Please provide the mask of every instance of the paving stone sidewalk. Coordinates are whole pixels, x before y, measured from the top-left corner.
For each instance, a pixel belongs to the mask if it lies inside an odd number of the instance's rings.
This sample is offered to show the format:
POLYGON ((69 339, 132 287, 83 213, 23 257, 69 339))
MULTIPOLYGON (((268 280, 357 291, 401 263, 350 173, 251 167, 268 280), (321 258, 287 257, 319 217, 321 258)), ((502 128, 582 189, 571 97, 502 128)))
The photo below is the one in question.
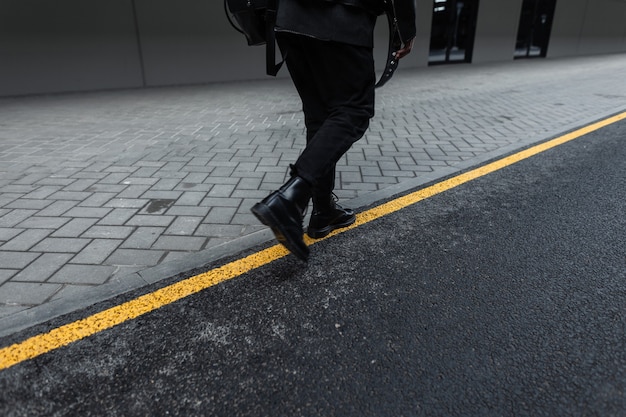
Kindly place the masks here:
MULTIPOLYGON (((251 206, 285 181, 289 164, 296 159, 303 145, 304 129, 297 95, 288 80, 284 78, 249 82, 0 99, 0 337, 50 318, 159 280, 272 239, 272 235, 250 213, 251 206)), ((626 54, 552 60, 527 60, 485 65, 457 65, 402 70, 377 96, 377 113, 365 137, 343 158, 338 167, 337 194, 342 202, 357 208, 626 109, 626 54)))

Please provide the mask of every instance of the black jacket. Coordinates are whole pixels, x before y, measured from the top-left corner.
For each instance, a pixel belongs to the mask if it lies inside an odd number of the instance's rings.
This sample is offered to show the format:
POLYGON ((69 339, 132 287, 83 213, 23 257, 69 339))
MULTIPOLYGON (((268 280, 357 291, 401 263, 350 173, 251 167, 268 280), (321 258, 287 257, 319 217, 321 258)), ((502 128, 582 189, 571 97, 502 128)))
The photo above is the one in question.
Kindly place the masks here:
MULTIPOLYGON (((324 40, 332 40, 362 46, 373 46, 373 34, 377 16, 384 12, 384 0, 278 0, 277 31, 282 31, 299 33, 324 40)), ((415 0, 394 0, 399 27, 402 37, 405 42, 415 37, 415 0)))
MULTIPOLYGON (((403 40, 407 41, 414 38, 416 35, 416 29, 415 22, 416 18, 415 5, 415 0, 393 0, 400 32, 403 40)), ((385 11, 384 0, 326 0, 324 1, 336 2, 365 9, 374 14, 379 15, 385 11)))

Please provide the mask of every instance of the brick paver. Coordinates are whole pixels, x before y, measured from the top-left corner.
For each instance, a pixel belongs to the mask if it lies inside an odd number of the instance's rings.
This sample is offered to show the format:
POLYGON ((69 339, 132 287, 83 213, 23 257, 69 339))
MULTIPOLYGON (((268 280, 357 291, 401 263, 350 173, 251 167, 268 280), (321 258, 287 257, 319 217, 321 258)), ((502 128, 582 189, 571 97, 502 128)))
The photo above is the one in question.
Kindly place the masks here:
MULTIPOLYGON (((298 98, 287 78, 254 82, 0 99, 0 337, 47 318, 46 305, 54 302, 56 315, 209 261, 217 253, 224 255, 224 244, 230 244, 231 254, 270 236, 249 212, 251 205, 284 182, 290 165, 302 150, 304 127, 298 98)), ((336 194, 345 202, 357 204, 460 170, 626 108, 626 54, 555 60, 533 60, 477 66, 458 65, 399 71, 396 78, 377 94, 377 112, 366 135, 339 163, 336 194)))

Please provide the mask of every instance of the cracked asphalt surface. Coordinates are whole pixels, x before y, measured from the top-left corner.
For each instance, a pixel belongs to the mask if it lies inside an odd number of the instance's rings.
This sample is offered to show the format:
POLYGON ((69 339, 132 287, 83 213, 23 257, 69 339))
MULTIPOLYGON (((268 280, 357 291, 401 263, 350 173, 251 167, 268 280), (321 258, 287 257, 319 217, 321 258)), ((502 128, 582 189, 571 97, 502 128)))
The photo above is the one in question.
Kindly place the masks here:
MULTIPOLYGON (((626 414, 626 190, 626 122, 622 121, 315 245, 307 265, 290 256, 121 325, 0 372, 0 414, 4 416, 264 416, 614 416, 626 414)), ((2 347, 104 308, 101 304, 1 340, 2 347)), ((103 304, 107 306, 129 299, 125 295, 103 304)))

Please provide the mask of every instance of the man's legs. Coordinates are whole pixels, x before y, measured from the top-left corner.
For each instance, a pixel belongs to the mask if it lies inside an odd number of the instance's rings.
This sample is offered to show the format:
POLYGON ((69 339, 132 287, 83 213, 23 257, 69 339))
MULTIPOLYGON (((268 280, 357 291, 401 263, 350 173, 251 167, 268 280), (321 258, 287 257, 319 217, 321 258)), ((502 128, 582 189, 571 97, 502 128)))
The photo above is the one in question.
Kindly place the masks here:
POLYGON ((323 237, 335 228, 344 227, 354 222, 354 213, 335 205, 331 198, 334 181, 336 163, 365 132, 374 113, 374 92, 375 76, 372 49, 331 42, 326 42, 299 35, 279 34, 278 39, 281 49, 286 56, 287 67, 302 100, 307 128, 307 145, 292 169, 292 177, 286 184, 253 207, 252 211, 260 221, 272 229, 278 241, 303 260, 307 260, 309 251, 302 238, 302 224, 303 212, 312 194, 316 205, 324 208, 322 213, 313 211, 318 221, 313 224, 313 237, 323 237))
POLYGON ((336 203, 333 193, 335 182, 335 167, 338 160, 364 133, 374 112, 374 88, 375 78, 371 50, 338 43, 325 42, 300 36, 288 35, 278 40, 287 51, 287 65, 294 83, 302 100, 307 130, 307 146, 295 165, 299 173, 313 183, 313 210, 307 233, 311 238, 322 238, 335 229, 348 226, 356 221, 353 210, 345 209, 336 203))
POLYGON ((338 161, 365 132, 374 113, 374 93, 375 77, 373 56, 370 48, 360 47, 339 43, 321 41, 304 36, 294 35, 279 36, 279 41, 286 53, 287 68, 302 100, 307 128, 314 133, 308 137, 307 145, 295 164, 298 173, 315 187, 327 185, 328 175, 338 161))

